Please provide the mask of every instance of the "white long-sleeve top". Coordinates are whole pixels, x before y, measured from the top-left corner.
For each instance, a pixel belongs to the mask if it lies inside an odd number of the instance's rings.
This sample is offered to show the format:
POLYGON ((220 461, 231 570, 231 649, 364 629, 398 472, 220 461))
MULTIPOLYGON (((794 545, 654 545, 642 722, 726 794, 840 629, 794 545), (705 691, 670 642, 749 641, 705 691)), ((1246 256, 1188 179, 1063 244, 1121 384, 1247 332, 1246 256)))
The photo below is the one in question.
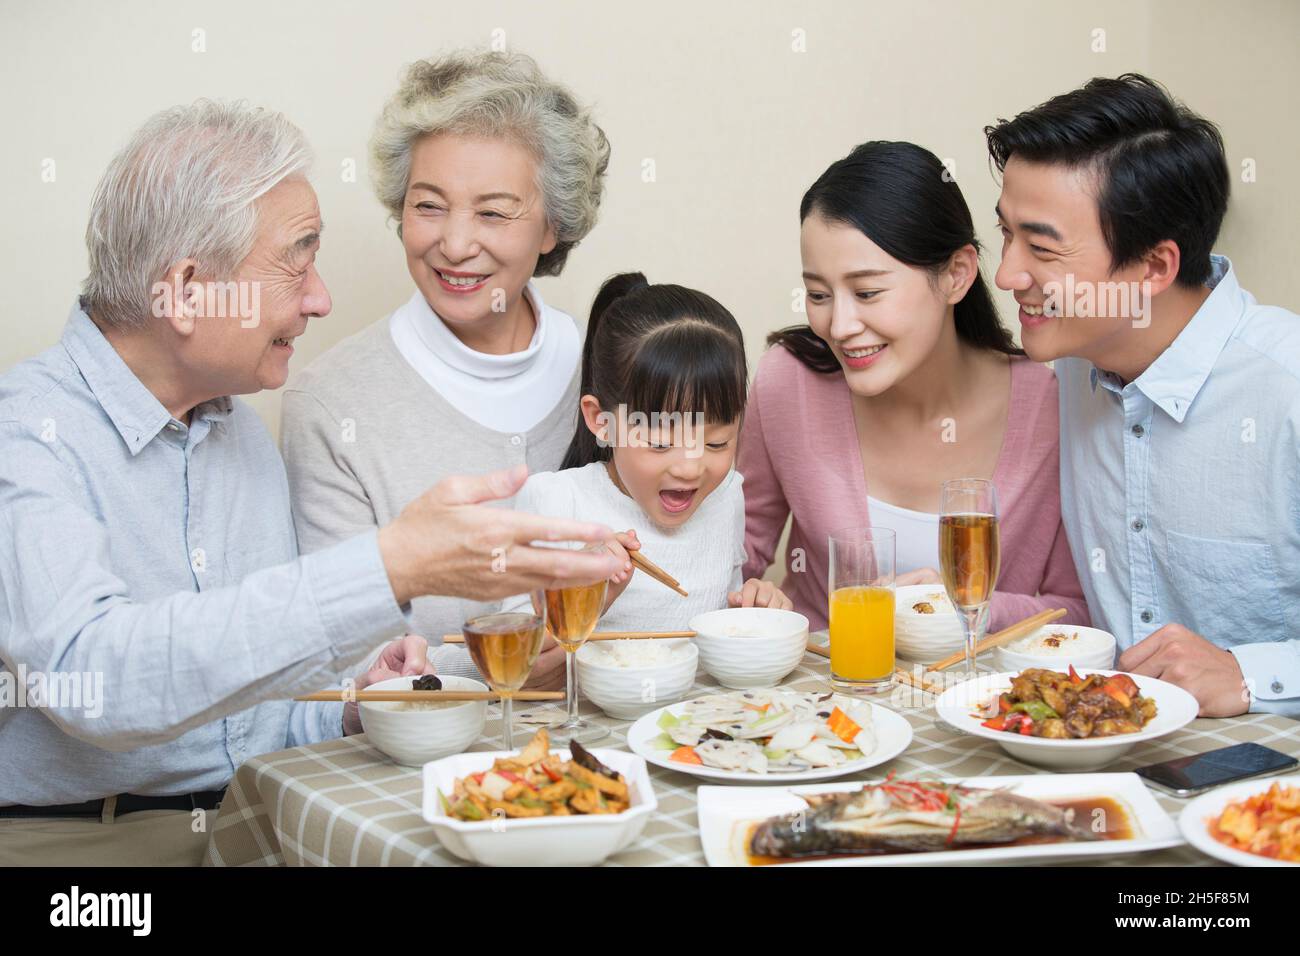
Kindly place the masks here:
POLYGON ((579 468, 531 475, 515 499, 514 508, 538 515, 603 523, 616 531, 636 530, 644 555, 676 579, 689 596, 684 598, 639 570, 599 623, 600 630, 685 630, 696 614, 727 607, 727 593, 740 589, 745 558, 743 477, 733 470, 682 525, 668 530, 655 525, 633 499, 623 493, 610 478, 603 462, 579 468))

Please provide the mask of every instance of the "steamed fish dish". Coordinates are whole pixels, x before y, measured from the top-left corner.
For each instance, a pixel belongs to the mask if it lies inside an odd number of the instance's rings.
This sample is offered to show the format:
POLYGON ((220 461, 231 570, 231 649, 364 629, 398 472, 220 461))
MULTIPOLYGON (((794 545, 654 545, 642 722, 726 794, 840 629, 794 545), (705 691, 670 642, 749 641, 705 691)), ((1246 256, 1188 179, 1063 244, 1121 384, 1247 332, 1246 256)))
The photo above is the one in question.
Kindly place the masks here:
POLYGON ((1036 668, 1027 669, 1012 679, 1011 690, 994 697, 976 717, 986 718, 982 724, 986 728, 1031 736, 1059 739, 1083 739, 1137 733, 1156 716, 1156 701, 1142 695, 1136 683, 1126 674, 1080 676, 1071 665, 1068 673, 1036 668))
POLYGON ((1005 790, 891 779, 880 784, 863 786, 862 790, 803 796, 809 808, 765 821, 752 828, 747 849, 752 856, 783 858, 852 854, 939 851, 976 845, 1004 844, 1029 837, 1055 837, 1063 840, 1092 841, 1103 837, 1075 824, 1073 810, 1010 793, 1005 790))
POLYGON ((834 695, 775 690, 748 690, 702 696, 663 713, 657 722, 662 732, 651 745, 672 752, 670 760, 724 770, 764 774, 840 766, 873 753, 876 743, 870 705, 860 701, 836 702, 834 695))

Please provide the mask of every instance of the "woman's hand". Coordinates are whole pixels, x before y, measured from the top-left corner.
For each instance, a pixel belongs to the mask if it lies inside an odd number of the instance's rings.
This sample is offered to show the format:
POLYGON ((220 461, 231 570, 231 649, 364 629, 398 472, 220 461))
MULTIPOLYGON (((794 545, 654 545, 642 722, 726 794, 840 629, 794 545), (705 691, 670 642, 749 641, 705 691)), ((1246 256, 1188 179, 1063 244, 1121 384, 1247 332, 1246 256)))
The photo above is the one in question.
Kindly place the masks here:
POLYGON ((942 580, 939 574, 935 569, 927 567, 897 575, 895 583, 897 587, 921 584, 941 584, 942 580))
MULTIPOLYGON (((374 683, 401 676, 416 677, 433 673, 434 669, 427 658, 427 641, 423 636, 408 634, 386 645, 366 673, 356 679, 355 689, 360 690, 374 683)), ((360 720, 358 704, 354 701, 345 704, 343 719, 343 736, 361 733, 363 729, 360 720)))
POLYGON ((741 591, 733 592, 728 595, 728 603, 730 607, 766 607, 783 610, 793 610, 793 603, 780 589, 770 582, 751 577, 744 585, 741 591))

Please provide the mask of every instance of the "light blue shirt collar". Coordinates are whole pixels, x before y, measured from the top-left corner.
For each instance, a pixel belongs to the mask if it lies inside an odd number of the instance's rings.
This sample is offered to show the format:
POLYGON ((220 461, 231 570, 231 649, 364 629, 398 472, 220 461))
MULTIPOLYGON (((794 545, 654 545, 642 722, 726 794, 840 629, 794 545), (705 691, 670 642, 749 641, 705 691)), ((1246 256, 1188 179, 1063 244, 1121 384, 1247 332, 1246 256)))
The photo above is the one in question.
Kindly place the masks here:
MULTIPOLYGON (((1230 261, 1224 256, 1211 255, 1212 272, 1206 284, 1212 291, 1179 335, 1132 384, 1174 420, 1181 423, 1207 380, 1220 354, 1244 315, 1243 297, 1230 261)), ((1094 392, 1099 382, 1117 394, 1122 388, 1113 373, 1100 371, 1094 365, 1090 370, 1090 383, 1094 392)))
MULTIPOLYGON (((137 377, 78 302, 72 308, 61 342, 133 457, 152 441, 165 426, 174 420, 167 410, 137 377)), ((226 420, 234 407, 230 397, 224 396, 201 404, 195 408, 192 420, 216 422, 226 420)))

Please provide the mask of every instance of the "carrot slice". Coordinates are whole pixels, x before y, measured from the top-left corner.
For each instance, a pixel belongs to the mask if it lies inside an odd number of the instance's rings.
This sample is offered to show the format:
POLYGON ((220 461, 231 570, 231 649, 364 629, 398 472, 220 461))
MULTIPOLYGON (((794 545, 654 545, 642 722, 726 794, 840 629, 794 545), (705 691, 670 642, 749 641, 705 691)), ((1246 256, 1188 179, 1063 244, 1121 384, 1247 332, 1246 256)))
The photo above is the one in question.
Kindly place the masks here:
POLYGON ((834 707, 828 719, 828 725, 831 730, 840 739, 848 743, 852 743, 862 728, 844 713, 839 707, 834 707))
POLYGON ((701 765, 703 761, 693 748, 687 745, 683 745, 676 749, 670 756, 670 760, 691 764, 701 765))

